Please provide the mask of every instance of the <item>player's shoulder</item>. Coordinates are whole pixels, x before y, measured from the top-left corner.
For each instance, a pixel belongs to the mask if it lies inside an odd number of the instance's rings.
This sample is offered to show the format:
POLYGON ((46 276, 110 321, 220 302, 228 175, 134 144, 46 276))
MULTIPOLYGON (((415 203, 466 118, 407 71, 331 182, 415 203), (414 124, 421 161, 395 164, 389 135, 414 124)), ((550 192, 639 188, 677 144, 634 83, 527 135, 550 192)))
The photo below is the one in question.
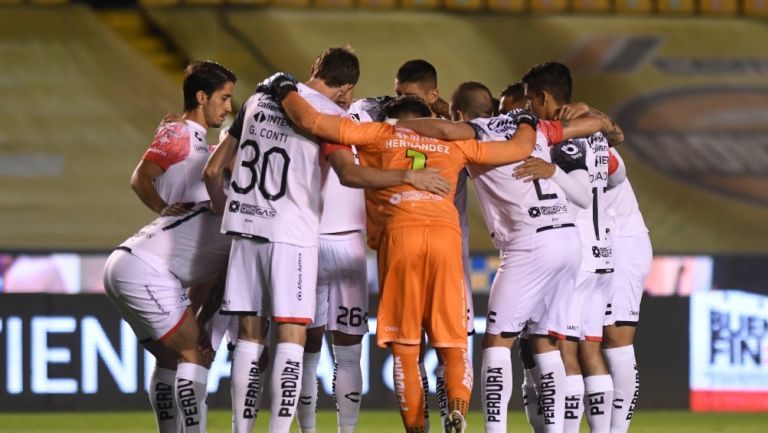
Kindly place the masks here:
POLYGON ((339 115, 347 113, 340 107, 326 96, 309 87, 302 83, 298 83, 297 88, 302 97, 313 106, 316 110, 326 114, 337 114, 339 115))
POLYGON ((178 121, 173 121, 160 124, 155 132, 155 136, 152 144, 166 144, 179 141, 189 137, 189 127, 183 119, 178 121))

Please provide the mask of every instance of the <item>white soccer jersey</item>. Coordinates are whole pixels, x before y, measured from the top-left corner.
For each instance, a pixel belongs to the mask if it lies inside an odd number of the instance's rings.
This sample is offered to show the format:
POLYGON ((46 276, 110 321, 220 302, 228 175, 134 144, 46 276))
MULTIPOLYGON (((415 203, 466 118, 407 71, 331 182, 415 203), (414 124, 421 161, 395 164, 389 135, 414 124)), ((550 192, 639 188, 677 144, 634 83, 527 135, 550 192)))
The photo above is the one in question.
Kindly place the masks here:
MULTIPOLYGON (((321 170, 319 145, 314 139, 294 131, 290 122, 281 111, 277 103, 266 94, 256 93, 247 100, 230 129, 229 134, 240 141, 222 227, 223 232, 247 237, 256 236, 275 242, 287 243, 305 247, 316 246, 318 241, 320 217, 323 205, 322 200, 321 170)), ((332 114, 340 114, 343 110, 326 97, 304 85, 298 84, 299 92, 317 111, 332 114)))
POLYGON ((158 128, 152 143, 141 159, 157 164, 165 171, 153 181, 160 197, 168 204, 180 202, 189 203, 195 203, 210 200, 203 179, 203 169, 212 151, 207 143, 205 128, 194 122, 188 121, 163 124, 158 128))
POLYGON ((615 187, 606 191, 605 196, 607 208, 606 211, 610 221, 610 226, 615 236, 624 237, 648 232, 633 189, 628 179, 615 187))
MULTIPOLYGON (((497 248, 502 249, 517 236, 550 227, 556 227, 574 223, 574 216, 570 210, 565 194, 553 180, 543 179, 532 182, 525 182, 514 177, 514 170, 521 162, 507 165, 496 167, 474 165, 469 167, 487 226, 497 248)), ((513 135, 516 127, 511 117, 504 115, 499 117, 474 119, 472 123, 478 132, 478 138, 482 141, 490 141, 507 140, 513 135)), ((541 130, 537 129, 536 147, 531 155, 550 162, 549 143, 547 137, 541 130)))
POLYGON ((219 233, 222 218, 214 214, 204 205, 198 205, 185 215, 159 217, 121 244, 121 248, 128 249, 134 255, 144 260, 159 270, 166 270, 173 274, 181 283, 183 288, 209 281, 225 268, 230 250, 231 238, 219 233))
MULTIPOLYGON (((366 222, 365 217, 365 209, 364 190, 359 188, 349 188, 342 185, 334 170, 328 165, 326 161, 322 161, 325 165, 323 173, 326 177, 323 183, 324 188, 323 192, 324 206, 320 224, 320 234, 328 234, 355 231, 364 231, 366 222)), ((369 122, 370 118, 366 112, 354 112, 350 107, 349 115, 357 120, 369 122)), ((355 162, 359 163, 356 149, 353 145, 351 149, 355 157, 355 162)))
POLYGON ((587 138, 570 139, 552 148, 552 161, 567 173, 579 169, 588 171, 592 198, 592 204, 586 209, 576 208, 577 218, 577 226, 581 235, 582 247, 582 256, 581 269, 590 272, 609 272, 613 270, 612 255, 612 250, 607 231, 609 222, 606 210, 605 190, 607 186, 608 172, 609 148, 608 142, 602 134, 598 132, 587 138))

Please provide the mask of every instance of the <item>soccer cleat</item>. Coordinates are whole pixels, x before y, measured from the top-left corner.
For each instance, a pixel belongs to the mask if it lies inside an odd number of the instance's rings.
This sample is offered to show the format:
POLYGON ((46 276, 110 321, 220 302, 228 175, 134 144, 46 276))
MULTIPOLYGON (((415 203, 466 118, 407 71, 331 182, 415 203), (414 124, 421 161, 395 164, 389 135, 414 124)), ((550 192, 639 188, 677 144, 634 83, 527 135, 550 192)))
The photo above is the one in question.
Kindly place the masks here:
POLYGON ((467 424, 465 419, 463 415, 458 411, 455 410, 446 417, 445 422, 445 433, 466 433, 467 424))

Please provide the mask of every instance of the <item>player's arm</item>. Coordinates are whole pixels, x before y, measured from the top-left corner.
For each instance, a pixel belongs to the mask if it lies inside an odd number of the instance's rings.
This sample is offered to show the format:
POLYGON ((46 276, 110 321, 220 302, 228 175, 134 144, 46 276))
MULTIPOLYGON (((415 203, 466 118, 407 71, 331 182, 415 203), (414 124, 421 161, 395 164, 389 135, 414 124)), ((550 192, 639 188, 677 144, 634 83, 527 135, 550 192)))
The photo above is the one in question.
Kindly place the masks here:
POLYGON ((223 213, 227 198, 224 189, 224 178, 225 170, 229 167, 237 152, 238 139, 228 133, 219 144, 209 158, 204 168, 203 177, 206 188, 211 200, 211 209, 214 213, 219 214, 223 213))
MULTIPOLYGON (((600 123, 599 131, 605 136, 608 142, 611 147, 619 146, 624 140, 624 135, 623 131, 614 121, 611 117, 593 107, 585 103, 573 103, 562 106, 558 111, 555 118, 562 121, 568 121, 572 122, 579 119, 593 118, 597 118, 600 123)), ((588 134, 583 134, 568 136, 565 137, 566 139, 590 135, 598 131, 594 131, 588 134)))
POLYGON ((455 141, 468 140, 476 138, 476 131, 471 125, 465 122, 454 122, 442 119, 430 118, 417 118, 413 119, 407 119, 398 121, 396 125, 413 130, 421 135, 447 141, 455 141))
POLYGON ((175 216, 182 215, 189 210, 190 205, 185 203, 178 203, 168 204, 159 195, 154 184, 154 179, 163 174, 164 172, 163 168, 151 161, 142 159, 137 166, 133 173, 130 181, 130 185, 132 189, 143 203, 152 211, 162 216, 171 215, 175 216))
POLYGON ((608 174, 608 188, 610 189, 615 187, 622 183, 626 180, 626 167, 623 160, 615 149, 609 149, 608 174))
POLYGON ((529 113, 525 112, 521 112, 512 117, 517 126, 514 134, 509 140, 503 141, 495 141, 481 142, 479 145, 485 149, 485 155, 479 160, 469 161, 474 163, 488 165, 503 165, 521 161, 527 158, 534 151, 536 140, 536 131, 537 119, 529 113))
POLYGON ((591 195, 589 191, 589 180, 587 171, 580 169, 567 173, 555 164, 543 160, 539 158, 534 157, 528 159, 522 164, 515 168, 515 177, 526 182, 531 182, 538 179, 550 179, 556 183, 565 193, 568 200, 581 208, 588 208, 591 202, 591 195))
POLYGON ((440 175, 438 170, 428 168, 420 170, 385 170, 357 165, 350 149, 345 146, 331 146, 335 147, 328 155, 327 159, 336 173, 342 185, 354 188, 383 188, 407 184, 417 189, 431 192, 443 196, 447 195, 450 191, 450 183, 440 175))

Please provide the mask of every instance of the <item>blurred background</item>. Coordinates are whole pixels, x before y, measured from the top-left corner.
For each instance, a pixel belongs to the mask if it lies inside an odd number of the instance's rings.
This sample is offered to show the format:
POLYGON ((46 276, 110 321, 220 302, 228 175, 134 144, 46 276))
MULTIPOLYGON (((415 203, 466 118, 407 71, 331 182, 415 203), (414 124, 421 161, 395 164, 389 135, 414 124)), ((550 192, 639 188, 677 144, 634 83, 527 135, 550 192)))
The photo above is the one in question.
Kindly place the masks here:
MULTIPOLYGON (((657 254, 646 287, 637 351, 644 382, 640 407, 691 409, 695 411, 767 411, 768 407, 768 20, 768 0, 188 0, 124 1, 0 0, 0 241, 0 411, 34 410, 146 408, 144 389, 152 363, 102 293, 101 268, 110 250, 154 217, 129 189, 129 178, 165 113, 182 111, 181 83, 185 64, 194 59, 215 59, 238 74, 234 104, 239 107, 262 78, 280 69, 306 80, 312 60, 328 46, 351 44, 360 56, 361 74, 355 97, 393 94, 396 70, 406 60, 424 58, 437 67, 440 92, 447 100, 457 84, 469 80, 482 81, 496 94, 537 62, 555 60, 570 65, 574 79, 574 100, 584 101, 612 115, 625 130, 626 141, 621 150, 657 254)), ((474 198, 470 198, 472 273, 478 328, 482 333, 488 290, 499 262, 474 198)), ((391 360, 368 342, 364 359, 365 407, 391 407, 391 360)), ((229 406, 227 350, 220 350, 209 381, 212 406, 229 406)), ((324 353, 320 377, 324 407, 330 407, 331 355, 324 353)), ((479 361, 479 338, 474 338, 475 360, 479 361)), ((371 271, 371 292, 375 303, 376 282, 371 271)), ((211 130, 208 143, 217 142, 218 131, 211 130)))

